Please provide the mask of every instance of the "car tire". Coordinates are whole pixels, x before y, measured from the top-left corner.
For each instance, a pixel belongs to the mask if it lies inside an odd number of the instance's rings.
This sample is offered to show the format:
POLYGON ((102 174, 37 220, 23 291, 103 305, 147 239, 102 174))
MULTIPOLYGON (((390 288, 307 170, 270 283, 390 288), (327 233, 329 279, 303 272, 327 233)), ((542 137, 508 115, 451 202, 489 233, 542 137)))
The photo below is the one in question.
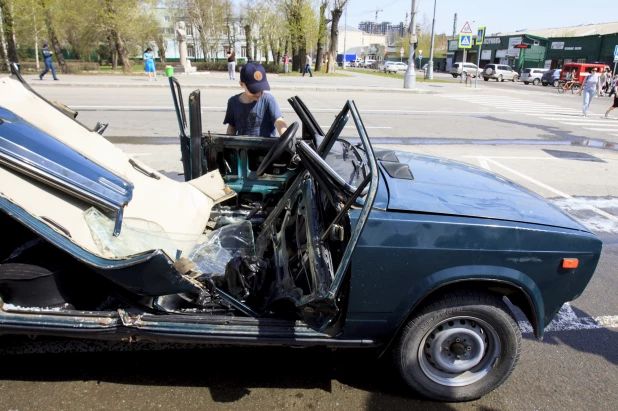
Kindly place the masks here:
POLYGON ((541 81, 537 78, 538 79, 534 79, 532 83, 534 84, 532 85, 538 86, 538 85, 540 82, 541 81))
POLYGON ((498 76, 498 81, 503 82, 504 80, 503 76, 501 75, 498 76))
POLYGON ((411 390, 423 397, 443 401, 469 401, 479 398, 500 386, 511 374, 519 361, 522 341, 521 332, 513 315, 500 297, 488 293, 472 291, 462 291, 445 295, 426 305, 412 316, 401 332, 393 352, 396 365, 402 377, 411 390), (456 362, 456 356, 469 357, 456 362))
POLYGON ((518 81, 519 77, 516 75, 515 74, 512 78, 512 82, 514 82, 518 81))
POLYGON ((489 78, 485 77, 482 79, 485 81, 489 81, 489 78))
POLYGON ((529 85, 531 83, 527 82, 523 82, 525 85, 529 85))
POLYGON ((453 78, 457 78, 458 76, 459 75, 453 74, 452 73, 453 78))
POLYGON ((558 87, 560 83, 559 80, 554 80, 553 85, 554 87, 558 87))
POLYGON ((543 82, 542 85, 543 86, 545 87, 548 86, 548 83, 543 82))

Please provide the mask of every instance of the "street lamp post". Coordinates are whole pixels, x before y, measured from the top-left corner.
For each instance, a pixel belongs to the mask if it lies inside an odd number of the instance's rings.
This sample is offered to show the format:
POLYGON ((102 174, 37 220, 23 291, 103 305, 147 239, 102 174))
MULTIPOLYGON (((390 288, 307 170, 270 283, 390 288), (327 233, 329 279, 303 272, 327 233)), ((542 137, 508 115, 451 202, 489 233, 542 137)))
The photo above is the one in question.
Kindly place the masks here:
POLYGON ((404 89, 414 89, 416 81, 416 76, 414 64, 414 54, 416 39, 415 16, 416 16, 417 2, 419 0, 412 0, 411 11, 410 36, 410 46, 408 63, 408 67, 405 73, 404 78, 404 89))
POLYGON ((435 23, 435 19, 437 0, 434 0, 434 6, 432 26, 431 36, 430 55, 427 69, 426 74, 426 78, 429 79, 433 79, 433 68, 434 64, 433 60, 434 46, 434 37, 435 23))

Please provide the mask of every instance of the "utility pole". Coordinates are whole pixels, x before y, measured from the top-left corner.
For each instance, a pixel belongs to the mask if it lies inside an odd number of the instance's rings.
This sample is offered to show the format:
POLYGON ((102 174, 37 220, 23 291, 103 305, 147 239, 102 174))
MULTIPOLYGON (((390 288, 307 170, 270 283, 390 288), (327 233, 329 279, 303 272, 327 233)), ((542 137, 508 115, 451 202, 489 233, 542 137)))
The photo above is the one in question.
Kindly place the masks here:
POLYGON ((405 73, 404 78, 404 89, 415 89, 416 77, 414 63, 416 43, 417 43, 416 34, 416 26, 415 22, 416 18, 417 4, 418 0, 412 0, 411 11, 410 34, 410 47, 409 54, 408 67, 405 73))
POLYGON ((344 46, 342 64, 342 69, 345 70, 347 56, 346 51, 346 49, 347 27, 347 4, 345 8, 344 28, 344 46))
POLYGON ((433 68, 434 64, 433 60, 434 46, 435 19, 436 11, 437 0, 434 0, 434 6, 432 26, 431 34, 430 55, 427 69, 426 74, 426 78, 431 80, 432 78, 433 80, 433 68))
POLYGON ((457 13, 455 13, 454 16, 453 33, 453 38, 457 37, 456 36, 457 19, 457 13))

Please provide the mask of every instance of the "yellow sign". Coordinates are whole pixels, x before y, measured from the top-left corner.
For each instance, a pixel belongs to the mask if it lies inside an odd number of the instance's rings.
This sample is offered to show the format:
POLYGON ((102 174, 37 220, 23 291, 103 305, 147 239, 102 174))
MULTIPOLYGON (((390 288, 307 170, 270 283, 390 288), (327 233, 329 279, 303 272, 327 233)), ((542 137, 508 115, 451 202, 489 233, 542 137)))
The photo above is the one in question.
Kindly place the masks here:
POLYGON ((458 48, 469 49, 472 47, 472 35, 470 34, 459 34, 458 48))

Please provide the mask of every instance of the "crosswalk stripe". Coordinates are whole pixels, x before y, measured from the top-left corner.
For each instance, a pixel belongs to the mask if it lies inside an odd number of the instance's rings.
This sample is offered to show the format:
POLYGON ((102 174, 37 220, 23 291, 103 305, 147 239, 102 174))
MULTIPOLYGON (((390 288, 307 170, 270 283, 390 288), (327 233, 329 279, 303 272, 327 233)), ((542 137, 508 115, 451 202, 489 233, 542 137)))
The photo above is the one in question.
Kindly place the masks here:
POLYGON ((618 131, 618 128, 609 129, 601 128, 585 128, 583 129, 594 131, 612 131, 610 132, 618 131))
POLYGON ((597 127, 616 127, 616 125, 602 124, 605 122, 599 121, 591 121, 589 122, 560 122, 561 124, 570 125, 587 125, 597 127))

